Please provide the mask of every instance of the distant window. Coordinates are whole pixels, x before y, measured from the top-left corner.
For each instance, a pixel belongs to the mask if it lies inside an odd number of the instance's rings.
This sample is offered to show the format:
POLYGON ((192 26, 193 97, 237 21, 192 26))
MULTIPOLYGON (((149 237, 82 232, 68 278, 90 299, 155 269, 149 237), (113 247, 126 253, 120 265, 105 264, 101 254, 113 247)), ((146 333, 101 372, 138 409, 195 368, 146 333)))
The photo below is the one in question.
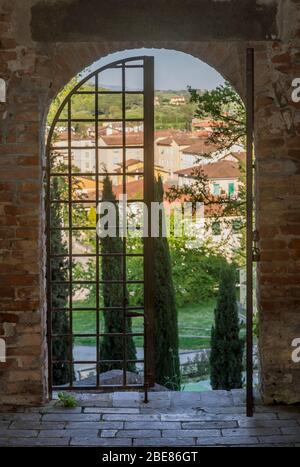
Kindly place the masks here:
POLYGON ((243 223, 241 219, 234 219, 232 222, 232 229, 236 232, 240 231, 242 229, 243 225, 243 223))
POLYGON ((232 196, 233 195, 235 191, 235 187, 234 182, 233 184, 232 182, 228 184, 228 192, 229 196, 232 196))
POLYGON ((221 234, 221 225, 219 221, 215 221, 214 223, 213 221, 212 228, 212 232, 214 236, 222 235, 221 234))
POLYGON ((5 103, 6 101, 6 83, 4 79, 0 78, 0 101, 1 103, 5 103))
POLYGON ((213 189, 213 193, 215 196, 219 196, 221 191, 221 188, 219 184, 215 183, 214 182, 213 189))

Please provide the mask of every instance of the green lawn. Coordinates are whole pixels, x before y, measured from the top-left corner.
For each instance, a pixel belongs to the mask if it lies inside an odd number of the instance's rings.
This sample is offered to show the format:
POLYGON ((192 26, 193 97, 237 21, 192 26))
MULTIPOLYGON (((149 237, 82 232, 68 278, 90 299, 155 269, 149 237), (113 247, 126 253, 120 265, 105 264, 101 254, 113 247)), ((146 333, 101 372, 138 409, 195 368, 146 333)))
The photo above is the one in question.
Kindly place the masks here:
POLYGON ((198 304, 186 305, 178 310, 179 345, 180 349, 200 349, 209 347, 210 343, 210 336, 211 328, 213 323, 214 315, 215 299, 198 304))
MULTIPOLYGON (((213 312, 215 304, 215 300, 211 300, 204 303, 189 305, 178 309, 178 317, 180 349, 199 349, 209 347, 210 336, 210 332, 213 321, 213 312)), ((96 332, 96 313, 93 311, 77 311, 73 313, 73 333, 87 334, 96 332)), ((76 337, 74 343, 78 345, 95 345, 95 338, 89 337, 76 337)), ((132 324, 133 332, 142 332, 143 322, 143 318, 134 318, 132 324)), ((143 342, 142 337, 135 337, 135 343, 137 347, 143 347, 143 342)), ((100 329, 103 329, 103 317, 100 315, 100 329)), ((75 306, 79 308, 80 304, 78 301, 75 306)))

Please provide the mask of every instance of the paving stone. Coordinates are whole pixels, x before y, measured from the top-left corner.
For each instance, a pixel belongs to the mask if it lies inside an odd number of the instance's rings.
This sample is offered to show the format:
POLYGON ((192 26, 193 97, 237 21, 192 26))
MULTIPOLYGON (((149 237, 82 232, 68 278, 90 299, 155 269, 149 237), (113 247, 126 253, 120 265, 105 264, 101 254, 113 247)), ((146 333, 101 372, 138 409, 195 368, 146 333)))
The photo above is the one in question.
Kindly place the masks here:
POLYGON ((57 407, 45 407, 47 408, 42 408, 40 411, 41 414, 54 413, 56 413, 61 414, 59 413, 65 414, 82 413, 83 409, 82 407, 69 408, 57 407))
MULTIPOLYGON (((162 400, 157 399, 155 400, 149 401, 149 403, 145 404, 142 405, 144 406, 140 406, 141 412, 147 412, 154 409, 166 409, 170 407, 171 405, 171 401, 162 399, 162 400)), ((180 407, 182 408, 180 409, 184 411, 184 407, 180 407)))
POLYGON ((287 412, 278 412, 278 418, 281 419, 285 420, 286 419, 294 419, 300 422, 300 416, 299 412, 291 412, 285 411, 287 412))
POLYGON ((121 438, 148 438, 157 438, 161 437, 161 432, 158 430, 150 430, 144 429, 146 430, 121 430, 117 432, 116 437, 121 438))
POLYGON ((12 422, 10 421, 0 421, 0 429, 4 429, 9 427, 10 426, 12 422))
POLYGON ((100 421, 96 422, 90 421, 84 422, 76 421, 78 422, 74 422, 70 421, 72 422, 66 422, 65 429, 100 429, 100 421))
POLYGON ((283 444, 293 444, 299 442, 300 436, 298 435, 282 435, 278 436, 260 436, 259 438, 259 442, 262 443, 268 443, 269 445, 274 444, 272 445, 283 444))
MULTIPOLYGON (((254 418, 256 420, 273 420, 277 419, 277 417, 276 413, 271 412, 267 412, 265 413, 255 413, 254 418)), ((244 416, 245 417, 241 417, 241 420, 249 419, 248 417, 244 416)))
POLYGON ((276 413, 282 409, 284 407, 282 406, 275 406, 259 405, 255 405, 254 409, 255 413, 268 413, 266 412, 276 413))
POLYGON ((242 428, 248 428, 255 427, 259 428, 278 427, 300 427, 296 420, 291 419, 287 420, 276 420, 278 419, 264 420, 256 419, 256 417, 254 418, 248 418, 241 420, 238 421, 239 426, 242 428))
POLYGON ((88 437, 86 436, 93 438, 97 437, 99 433, 99 429, 95 429, 75 430, 67 429, 65 430, 41 430, 39 434, 40 439, 41 438, 59 438, 64 437, 62 438, 69 437, 67 438, 76 437, 88 437))
POLYGON ((294 434, 298 434, 299 436, 299 443, 300 441, 300 426, 298 425, 299 426, 282 427, 280 429, 281 433, 285 435, 294 434))
POLYGON ((99 428, 102 430, 123 430, 124 426, 124 422, 119 421, 117 422, 111 422, 101 421, 99 424, 99 428))
POLYGON ((86 413, 87 409, 91 412, 88 413, 95 413, 95 409, 99 408, 112 407, 112 399, 108 400, 104 400, 92 402, 86 402, 85 404, 81 404, 82 409, 83 409, 86 413))
MULTIPOLYGON (((157 415, 161 414, 162 410, 165 413, 184 413, 191 412, 186 408, 176 408, 166 407, 163 405, 160 407, 148 407, 145 405, 144 405, 140 407, 140 413, 143 414, 157 414, 157 415)), ((196 413, 196 411, 193 411, 193 413, 196 413)))
POLYGON ((233 406, 233 405, 232 401, 228 406, 220 406, 218 403, 212 404, 210 406, 205 403, 202 404, 202 408, 204 408, 205 413, 210 414, 214 413, 215 414, 228 414, 233 415, 235 414, 246 415, 246 409, 245 407, 237 406, 233 406))
POLYGON ((138 414, 140 413, 140 409, 138 408, 129 408, 131 407, 125 408, 127 407, 122 408, 112 407, 113 408, 103 407, 99 413, 104 414, 104 413, 119 414, 138 414))
MULTIPOLYGON (((84 413, 95 414, 99 414, 103 413, 103 409, 105 408, 109 408, 110 407, 109 405, 102 405, 104 406, 90 407, 84 407, 83 409, 84 413)), ((111 408, 112 406, 111 404, 111 408)))
POLYGON ((101 430, 100 435, 100 437, 113 438, 116 436, 117 430, 107 429, 109 430, 101 430))
POLYGON ((0 438, 0 446, 3 447, 7 447, 8 445, 9 439, 7 438, 0 438))
POLYGON ((82 413, 78 414, 62 414, 59 413, 55 414, 47 414, 43 415, 42 420, 43 422, 50 421, 66 422, 69 421, 80 421, 84 422, 93 421, 100 421, 100 415, 98 414, 86 414, 82 413))
POLYGON ((191 422, 183 422, 182 424, 182 428, 185 429, 196 430, 200 429, 227 428, 235 428, 239 427, 236 421, 195 421, 191 422))
POLYGON ((38 431, 36 430, 21 430, 7 429, 5 430, 0 430, 0 437, 3 438, 26 437, 35 437, 38 435, 38 431))
POLYGON ((156 447, 183 446, 195 446, 195 440, 192 438, 148 438, 144 439, 136 438, 137 439, 133 439, 133 446, 152 446, 156 447))
POLYGON ((66 429, 81 429, 85 428, 90 429, 123 429, 124 427, 124 422, 122 421, 101 421, 99 422, 68 422, 66 426, 66 429))
POLYGON ((87 438, 89 437, 81 438, 77 438, 75 437, 71 439, 70 445, 73 446, 106 446, 110 447, 117 446, 132 446, 132 439, 130 438, 103 438, 105 437, 99 438, 87 438))
POLYGON ((87 446, 161 446, 193 446, 196 442, 200 446, 289 446, 300 444, 300 411, 293 407, 269 407, 257 406, 254 418, 247 418, 244 406, 238 404, 243 392, 233 392, 219 391, 215 394, 162 392, 150 394, 150 404, 143 404, 143 394, 138 392, 106 394, 99 400, 97 394, 84 398, 79 407, 72 409, 67 409, 50 404, 45 406, 23 409, 16 411, 0 412, 0 445, 29 446, 54 446, 58 445, 87 446), (110 405, 110 407, 97 407, 97 402, 110 405), (112 407, 114 396, 116 404, 122 406, 112 407), (202 404, 206 397, 207 405, 202 404))
POLYGON ((234 421, 238 417, 234 416, 224 415, 224 416, 212 414, 201 413, 197 415, 195 414, 179 413, 169 414, 163 413, 165 414, 161 414, 161 420, 164 421, 172 421, 191 422, 195 422, 199 421, 203 422, 216 421, 234 421))
POLYGON ((143 394, 136 392, 126 392, 128 393, 120 392, 115 392, 113 395, 113 399, 112 403, 113 407, 139 407, 143 399, 143 394))
POLYGON ((160 419, 160 415, 152 414, 103 414, 102 419, 102 420, 109 421, 123 420, 126 421, 159 421, 160 419))
POLYGON ((226 391, 220 391, 208 391, 200 393, 201 395, 201 406, 218 408, 227 407, 233 408, 233 401, 230 392, 226 391))
POLYGON ((280 429, 275 427, 275 428, 270 427, 264 428, 260 427, 258 428, 254 427, 251 428, 247 428, 227 429, 222 429, 222 435, 226 437, 229 436, 241 436, 245 437, 256 436, 273 435, 280 434, 280 429))
POLYGON ((104 392, 106 393, 97 393, 93 394, 89 393, 81 393, 83 394, 74 393, 74 395, 80 405, 80 406, 84 407, 91 406, 89 407, 96 406, 100 403, 112 401, 113 395, 115 393, 104 392))
POLYGON ((204 429, 202 430, 163 430, 162 433, 162 437, 168 438, 177 437, 188 437, 192 438, 201 437, 216 437, 221 436, 221 431, 216 429, 214 429, 208 430, 204 429))
POLYGON ((149 429, 174 430, 172 429, 180 430, 181 426, 180 422, 167 422, 151 421, 146 423, 142 421, 128 421, 130 422, 125 422, 124 429, 132 430, 139 429, 143 429, 147 428, 147 430, 149 429))
POLYGON ((234 406, 242 406, 244 407, 246 403, 246 391, 242 389, 233 389, 232 391, 231 389, 231 394, 234 406))
POLYGON ((195 405, 197 407, 201 405, 201 393, 199 392, 174 392, 171 396, 171 406, 178 407, 191 407, 195 405))
POLYGON ((42 429, 51 430, 57 430, 64 429, 67 423, 63 422, 26 422, 22 421, 24 422, 15 421, 17 422, 12 422, 9 427, 9 429, 18 429, 22 430, 26 429, 31 430, 44 430, 42 429))
POLYGON ((33 446, 31 447, 38 446, 68 446, 70 442, 70 438, 13 438, 15 439, 10 439, 8 443, 8 446, 33 446))
POLYGON ((149 393, 149 402, 145 404, 143 401, 144 395, 141 393, 131 392, 133 393, 115 393, 113 400, 113 407, 139 407, 146 410, 165 407, 169 407, 171 403, 170 398, 170 392, 149 393), (126 394, 126 397, 123 396, 126 394))
POLYGON ((229 446, 242 445, 246 446, 250 445, 254 445, 258 444, 258 439, 254 437, 247 437, 249 438, 241 437, 223 437, 219 436, 217 437, 197 438, 197 440, 196 444, 202 446, 217 446, 217 445, 221 446, 225 445, 229 446))
POLYGON ((0 413, 0 421, 40 421, 41 419, 41 414, 37 413, 0 413))

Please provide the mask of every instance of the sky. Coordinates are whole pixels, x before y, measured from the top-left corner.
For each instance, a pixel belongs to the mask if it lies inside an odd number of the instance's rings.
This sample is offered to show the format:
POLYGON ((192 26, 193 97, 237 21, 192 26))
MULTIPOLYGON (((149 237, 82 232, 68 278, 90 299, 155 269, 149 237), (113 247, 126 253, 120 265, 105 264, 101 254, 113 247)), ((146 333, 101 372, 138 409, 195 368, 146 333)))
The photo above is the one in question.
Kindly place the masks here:
MULTIPOLYGON (((113 61, 129 57, 144 55, 150 55, 154 56, 155 62, 155 90, 185 90, 189 85, 193 88, 210 90, 223 83, 224 79, 218 72, 208 65, 200 60, 188 54, 172 50, 160 49, 145 49, 133 49, 108 55, 96 62, 82 73, 83 76, 90 72, 113 61)), ((112 86, 117 86, 118 84, 115 73, 107 71, 105 78, 106 82, 100 83, 112 86)))

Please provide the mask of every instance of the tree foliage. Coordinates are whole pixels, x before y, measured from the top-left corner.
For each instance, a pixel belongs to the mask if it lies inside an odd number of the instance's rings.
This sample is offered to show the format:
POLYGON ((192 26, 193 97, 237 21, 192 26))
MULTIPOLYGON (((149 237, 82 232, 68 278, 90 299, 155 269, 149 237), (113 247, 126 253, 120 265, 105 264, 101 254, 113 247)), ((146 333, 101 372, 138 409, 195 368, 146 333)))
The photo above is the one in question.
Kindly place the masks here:
POLYGON ((200 93, 197 90, 189 88, 191 101, 197 105, 195 115, 200 118, 208 118, 212 120, 213 124, 213 131, 212 135, 208 137, 208 143, 215 145, 218 150, 230 149, 234 144, 245 145, 246 129, 246 111, 242 100, 238 94, 228 82, 219 86, 213 90, 200 93))
MULTIPOLYGON (((66 257, 60 257, 54 257, 51 261, 51 281, 53 284, 51 292, 51 305, 52 309, 59 309, 61 310, 52 312, 52 334, 65 335, 65 336, 53 337, 52 348, 52 360, 55 361, 52 372, 53 382, 54 385, 63 385, 70 382, 72 371, 71 366, 63 362, 71 359, 72 345, 66 336, 70 332, 70 327, 68 312, 62 310, 67 307, 69 294, 68 284, 60 283, 68 281, 68 263, 66 257)), ((62 217, 57 203, 51 203, 51 226, 53 229, 51 235, 51 250, 57 255, 63 255, 67 256, 68 252, 65 239, 64 240, 62 230, 58 230, 62 227, 62 217)), ((51 198, 55 199, 60 196, 61 187, 59 186, 58 179, 54 178, 51 188, 51 198)))
MULTIPOLYGON (((197 105, 195 116, 202 118, 208 118, 212 123, 212 134, 207 137, 207 144, 208 150, 204 157, 211 158, 212 153, 222 154, 237 144, 244 146, 246 135, 246 114, 244 105, 240 97, 227 81, 224 85, 220 86, 213 90, 200 93, 196 90, 189 88, 192 103, 197 105)), ((245 185, 246 181, 246 172, 245 163, 241 160, 239 164, 240 171, 239 188, 238 196, 233 196, 225 194, 218 196, 213 196, 210 190, 209 181, 202 166, 197 164, 192 171, 193 182, 182 186, 172 186, 169 191, 168 196, 171 202, 183 198, 193 203, 203 203, 208 209, 210 213, 210 220, 215 221, 222 220, 228 229, 235 233, 239 232, 241 236, 241 246, 236 253, 236 258, 242 266, 245 260, 245 250, 244 252, 245 241, 246 195, 245 185), (239 218, 240 222, 239 226, 232 229, 232 218, 239 218)), ((205 225, 210 226, 210 221, 205 225)))
MULTIPOLYGON (((161 384, 173 390, 180 390, 180 370, 178 349, 179 345, 178 338, 178 322, 174 288, 173 283, 171 261, 168 241, 166 237, 160 236, 154 239, 155 252, 154 261, 155 286, 154 299, 154 317, 155 325, 154 338, 155 360, 155 379, 156 383, 161 384)), ((155 183, 155 200, 159 202, 163 201, 163 185, 160 177, 155 183)))
MULTIPOLYGON (((122 334, 125 326, 127 334, 131 334, 132 325, 130 317, 124 317, 123 303, 128 301, 128 291, 119 283, 113 281, 120 280, 123 276, 123 259, 121 255, 110 256, 106 256, 107 254, 118 253, 122 253, 123 249, 123 240, 118 234, 116 237, 108 236, 101 238, 102 265, 101 270, 103 285, 103 303, 106 310, 104 313, 105 333, 111 334, 116 333, 122 334)), ((125 337, 120 336, 104 335, 100 345, 100 360, 116 360, 116 363, 107 363, 103 362, 101 365, 101 371, 106 371, 123 368, 123 352, 125 347, 128 360, 136 360, 136 350, 132 335, 125 337)), ((112 183, 109 176, 105 176, 103 183, 103 199, 114 202, 116 199, 112 189, 112 183)), ((135 363, 129 362, 125 371, 135 371, 135 363)))
POLYGON ((217 303, 215 311, 215 323, 212 328, 211 335, 210 374, 212 388, 215 390, 223 389, 228 390, 241 388, 243 383, 242 372, 243 367, 242 363, 244 342, 240 337, 240 327, 236 296, 236 290, 235 271, 230 265, 221 270, 219 291, 217 303))

